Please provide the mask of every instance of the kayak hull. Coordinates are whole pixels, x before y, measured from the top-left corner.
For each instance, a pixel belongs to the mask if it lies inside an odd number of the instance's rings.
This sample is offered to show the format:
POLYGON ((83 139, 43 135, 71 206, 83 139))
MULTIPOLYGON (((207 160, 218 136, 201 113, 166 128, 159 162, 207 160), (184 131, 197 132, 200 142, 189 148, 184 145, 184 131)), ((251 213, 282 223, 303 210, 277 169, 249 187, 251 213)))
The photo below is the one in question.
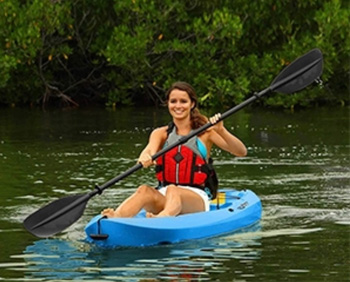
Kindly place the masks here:
POLYGON ((141 211, 138 215, 132 218, 102 218, 101 215, 96 216, 85 226, 85 232, 87 236, 86 240, 91 243, 104 247, 137 246, 146 246, 177 243, 183 241, 211 237, 233 232, 247 227, 257 222, 261 219, 262 209, 261 202, 257 195, 250 190, 239 191, 226 189, 228 190, 220 190, 220 195, 224 196, 225 200, 220 200, 220 203, 211 203, 209 212, 202 212, 180 215, 175 217, 145 218, 145 212, 141 211))

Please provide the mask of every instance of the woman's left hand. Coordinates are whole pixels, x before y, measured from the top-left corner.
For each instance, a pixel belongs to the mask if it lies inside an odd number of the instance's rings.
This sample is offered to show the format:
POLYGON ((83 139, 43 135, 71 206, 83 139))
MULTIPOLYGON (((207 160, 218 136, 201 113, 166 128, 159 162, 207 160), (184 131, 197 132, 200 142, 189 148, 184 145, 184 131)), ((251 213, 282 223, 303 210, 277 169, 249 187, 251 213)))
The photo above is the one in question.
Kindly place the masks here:
POLYGON ((224 127, 224 124, 222 120, 220 121, 219 121, 221 117, 221 113, 218 113, 213 116, 209 118, 210 123, 214 125, 213 128, 216 132, 217 132, 221 131, 224 127))

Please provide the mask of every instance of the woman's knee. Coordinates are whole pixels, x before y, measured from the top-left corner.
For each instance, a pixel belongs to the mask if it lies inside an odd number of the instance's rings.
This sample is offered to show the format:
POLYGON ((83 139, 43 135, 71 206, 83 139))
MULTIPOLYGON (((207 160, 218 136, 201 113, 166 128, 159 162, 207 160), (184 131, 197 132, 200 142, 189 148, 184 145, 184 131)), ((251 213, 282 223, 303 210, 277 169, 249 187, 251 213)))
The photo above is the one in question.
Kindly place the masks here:
POLYGON ((148 212, 154 213, 157 214, 163 209, 165 204, 165 197, 154 188, 150 186, 146 185, 142 185, 137 188, 137 189, 135 193, 136 197, 142 199, 143 203, 143 208, 148 212))
POLYGON ((178 186, 171 184, 173 185, 168 185, 167 187, 166 194, 166 198, 179 199, 181 201, 182 196, 182 192, 180 188, 178 186))
POLYGON ((155 189, 147 185, 143 184, 144 185, 140 185, 137 189, 135 193, 137 194, 141 194, 143 196, 152 195, 154 191, 153 190, 155 189))
POLYGON ((170 195, 171 193, 171 195, 178 194, 179 190, 177 186, 173 184, 171 184, 167 186, 166 194, 170 195))

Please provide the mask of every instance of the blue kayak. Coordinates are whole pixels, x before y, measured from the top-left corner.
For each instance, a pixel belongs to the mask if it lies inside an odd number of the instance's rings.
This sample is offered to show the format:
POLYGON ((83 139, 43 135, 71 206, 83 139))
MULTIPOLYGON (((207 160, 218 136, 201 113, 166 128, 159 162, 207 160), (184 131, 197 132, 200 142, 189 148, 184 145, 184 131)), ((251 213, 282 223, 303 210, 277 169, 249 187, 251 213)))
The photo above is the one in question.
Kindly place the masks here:
POLYGON ((138 215, 132 218, 106 218, 99 215, 92 218, 85 228, 88 242, 104 247, 139 246, 147 246, 176 243, 183 241, 211 237, 234 232, 252 225, 261 219, 262 209, 261 202, 257 195, 250 190, 236 191, 238 190, 220 190, 218 200, 211 201, 210 211, 180 215, 175 217, 145 218, 145 211, 141 211, 138 215))

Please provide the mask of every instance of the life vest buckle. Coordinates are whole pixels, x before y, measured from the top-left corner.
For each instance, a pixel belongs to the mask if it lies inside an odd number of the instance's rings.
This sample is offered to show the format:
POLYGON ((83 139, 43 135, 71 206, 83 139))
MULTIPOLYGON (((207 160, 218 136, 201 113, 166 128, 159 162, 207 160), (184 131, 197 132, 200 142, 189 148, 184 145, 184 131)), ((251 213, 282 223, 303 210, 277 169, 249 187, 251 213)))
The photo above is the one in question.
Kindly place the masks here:
POLYGON ((197 166, 196 164, 195 171, 195 172, 200 173, 204 172, 202 169, 202 164, 198 164, 197 166))

